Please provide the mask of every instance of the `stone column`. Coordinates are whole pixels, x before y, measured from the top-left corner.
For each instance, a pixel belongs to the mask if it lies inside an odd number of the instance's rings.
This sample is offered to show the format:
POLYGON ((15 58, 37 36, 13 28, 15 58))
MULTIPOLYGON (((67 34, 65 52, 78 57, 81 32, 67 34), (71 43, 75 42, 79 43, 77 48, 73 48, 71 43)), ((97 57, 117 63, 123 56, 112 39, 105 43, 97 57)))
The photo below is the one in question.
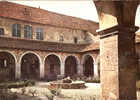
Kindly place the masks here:
POLYGON ((20 79, 21 75, 21 66, 19 62, 16 63, 15 74, 15 79, 20 79))
POLYGON ((102 96, 102 100, 136 100, 136 68, 137 62, 136 58, 135 45, 135 32, 137 29, 137 27, 133 26, 129 27, 123 26, 114 26, 114 27, 99 31, 100 37, 100 55, 101 73, 101 78, 102 96))
POLYGON ((93 63, 94 67, 93 65, 94 69, 93 67, 94 71, 94 78, 98 78, 99 77, 98 70, 98 64, 97 63, 93 63))
POLYGON ((60 68, 60 72, 61 76, 64 76, 65 74, 65 66, 63 62, 62 61, 60 68))
POLYGON ((40 79, 44 79, 45 75, 45 72, 44 74, 45 71, 44 72, 45 69, 45 63, 42 63, 41 61, 40 66, 40 79))
POLYGON ((77 68, 77 72, 79 76, 83 76, 83 64, 78 64, 77 68))

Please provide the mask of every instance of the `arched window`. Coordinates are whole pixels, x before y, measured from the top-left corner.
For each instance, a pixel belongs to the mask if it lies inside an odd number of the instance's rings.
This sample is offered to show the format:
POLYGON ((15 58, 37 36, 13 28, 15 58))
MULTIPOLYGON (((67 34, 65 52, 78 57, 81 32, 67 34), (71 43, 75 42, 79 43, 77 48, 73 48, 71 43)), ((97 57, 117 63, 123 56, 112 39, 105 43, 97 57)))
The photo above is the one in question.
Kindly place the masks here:
POLYGON ((37 28, 36 31, 36 39, 41 40, 43 40, 43 28, 37 28))
POLYGON ((26 25, 24 27, 24 37, 28 39, 32 39, 32 26, 26 25))
POLYGON ((12 36, 15 37, 21 37, 21 25, 19 24, 13 24, 12 27, 12 36))

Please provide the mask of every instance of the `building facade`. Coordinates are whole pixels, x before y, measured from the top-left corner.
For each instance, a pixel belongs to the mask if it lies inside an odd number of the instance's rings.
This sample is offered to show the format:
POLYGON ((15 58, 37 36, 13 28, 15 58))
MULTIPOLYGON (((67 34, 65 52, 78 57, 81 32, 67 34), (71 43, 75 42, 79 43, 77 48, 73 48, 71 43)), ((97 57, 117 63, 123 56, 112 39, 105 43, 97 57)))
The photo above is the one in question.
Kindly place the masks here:
POLYGON ((87 20, 59 14, 47 11, 39 8, 35 8, 27 6, 17 4, 5 1, 0 1, 0 42, 1 40, 0 47, 0 69, 1 80, 8 79, 38 79, 55 80, 59 76, 66 76, 64 77, 71 76, 69 77, 78 76, 85 76, 89 77, 90 76, 99 77, 99 41, 98 37, 93 35, 96 35, 96 29, 98 29, 98 23, 87 20))

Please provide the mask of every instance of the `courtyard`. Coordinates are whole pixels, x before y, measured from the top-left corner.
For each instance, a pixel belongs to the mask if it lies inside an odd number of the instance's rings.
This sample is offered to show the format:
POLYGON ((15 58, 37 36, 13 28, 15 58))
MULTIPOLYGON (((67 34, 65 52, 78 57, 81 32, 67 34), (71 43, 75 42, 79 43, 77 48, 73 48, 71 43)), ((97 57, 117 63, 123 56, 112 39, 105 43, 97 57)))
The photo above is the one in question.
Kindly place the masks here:
POLYGON ((112 1, 107 2, 103 0, 93 0, 99 20, 99 23, 90 20, 82 19, 53 12, 39 8, 33 7, 6 1, 0 1, 0 49, 0 99, 3 100, 136 100, 140 100, 140 40, 135 39, 140 37, 138 32, 139 28, 135 23, 137 10, 140 3, 139 0, 126 0, 112 1))
MULTIPOLYGON (((10 88, 9 91, 14 95, 16 94, 17 98, 16 96, 15 100, 95 100, 93 99, 99 100, 101 90, 100 87, 100 83, 85 83, 85 86, 87 87, 80 89, 66 89, 58 88, 54 91, 56 91, 60 93, 58 94, 57 95, 50 91, 49 86, 50 86, 50 82, 43 82, 39 81, 34 83, 36 84, 32 86, 31 86, 15 88, 10 88), (24 94, 23 92, 24 90, 24 94)), ((3 99, 0 99, 1 100, 9 100, 7 99, 1 98, 3 99)))
MULTIPOLYGON (((14 99, 12 100, 98 100, 100 99, 101 91, 101 87, 100 83, 85 83, 86 88, 82 89, 60 89, 59 92, 60 94, 58 95, 52 94, 48 88, 48 87, 50 84, 50 82, 47 82, 40 81, 36 82, 34 86, 30 86, 17 88, 11 88, 10 90, 15 96, 15 93, 17 97, 14 99), (23 92, 24 90, 24 94, 23 92)), ((140 92, 138 89, 137 94, 137 96, 138 100, 140 100, 140 92)), ((10 100, 12 99, 7 99, 1 98, 0 100, 10 100)))

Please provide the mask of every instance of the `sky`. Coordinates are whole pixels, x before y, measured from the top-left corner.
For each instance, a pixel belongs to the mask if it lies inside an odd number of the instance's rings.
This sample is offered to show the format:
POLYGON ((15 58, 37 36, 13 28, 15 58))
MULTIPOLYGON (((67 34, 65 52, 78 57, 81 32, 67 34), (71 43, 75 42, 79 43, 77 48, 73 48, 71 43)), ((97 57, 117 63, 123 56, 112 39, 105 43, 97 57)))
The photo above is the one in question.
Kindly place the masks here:
MULTIPOLYGON (((67 15, 81 18, 91 20, 97 22, 99 22, 96 9, 94 4, 92 0, 76 0, 78 1, 70 0, 65 1, 63 0, 34 0, 30 1, 32 0, 27 1, 23 0, 17 1, 19 0, 8 0, 16 3, 17 3, 26 5, 36 7, 40 7, 40 8, 55 12, 67 15)), ((136 19, 136 25, 139 26, 140 26, 140 5, 137 10, 136 19)))

